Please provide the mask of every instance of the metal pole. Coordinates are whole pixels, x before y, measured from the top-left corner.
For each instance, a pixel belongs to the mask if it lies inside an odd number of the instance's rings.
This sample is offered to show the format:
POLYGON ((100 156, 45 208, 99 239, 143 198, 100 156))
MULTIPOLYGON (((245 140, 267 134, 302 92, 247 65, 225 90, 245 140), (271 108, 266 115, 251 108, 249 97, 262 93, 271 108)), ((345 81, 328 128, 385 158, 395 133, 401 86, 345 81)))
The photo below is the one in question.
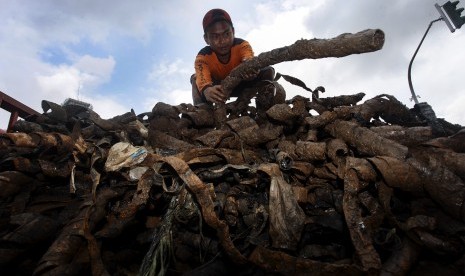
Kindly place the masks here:
POLYGON ((415 94, 412 83, 411 78, 411 69, 413 62, 414 59, 423 42, 433 23, 444 19, 441 17, 437 19, 430 22, 428 27, 419 44, 409 64, 408 71, 408 78, 409 86, 412 96, 412 98, 417 105, 419 102, 416 95, 415 94))

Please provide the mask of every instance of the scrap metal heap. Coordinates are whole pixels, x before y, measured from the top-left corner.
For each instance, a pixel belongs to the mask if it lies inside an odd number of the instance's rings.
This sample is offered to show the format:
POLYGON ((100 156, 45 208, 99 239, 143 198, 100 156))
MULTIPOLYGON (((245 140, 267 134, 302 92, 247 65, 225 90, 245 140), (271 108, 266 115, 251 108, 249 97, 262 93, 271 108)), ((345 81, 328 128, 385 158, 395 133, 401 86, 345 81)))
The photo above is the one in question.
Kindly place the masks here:
POLYGON ((42 102, 43 113, 15 123, 15 132, 0 134, 0 271, 5 275, 215 275, 340 275, 428 273, 459 274, 465 270, 465 144, 463 127, 434 117, 426 104, 409 109, 391 95, 380 95, 361 103, 364 93, 325 98, 297 96, 286 101, 282 87, 276 80, 253 88, 246 98, 231 102, 220 108, 204 106, 156 104, 151 112, 136 115, 134 111, 106 120, 87 107, 72 105, 63 106, 47 101, 42 102), (251 97, 256 97, 256 108, 247 104, 251 97))

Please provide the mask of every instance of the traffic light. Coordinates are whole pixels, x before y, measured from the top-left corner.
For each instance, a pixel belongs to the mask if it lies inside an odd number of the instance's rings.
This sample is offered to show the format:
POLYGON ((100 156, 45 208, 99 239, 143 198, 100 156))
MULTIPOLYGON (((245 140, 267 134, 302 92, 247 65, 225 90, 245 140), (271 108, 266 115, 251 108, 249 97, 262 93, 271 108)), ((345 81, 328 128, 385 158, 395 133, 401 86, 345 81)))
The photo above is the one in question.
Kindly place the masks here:
POLYGON ((458 6, 459 1, 456 1, 452 2, 448 1, 442 6, 447 15, 452 23, 455 27, 456 29, 460 29, 463 24, 465 24, 465 17, 460 15, 462 14, 461 13, 464 9, 465 8, 461 8, 457 9, 457 4, 458 6))

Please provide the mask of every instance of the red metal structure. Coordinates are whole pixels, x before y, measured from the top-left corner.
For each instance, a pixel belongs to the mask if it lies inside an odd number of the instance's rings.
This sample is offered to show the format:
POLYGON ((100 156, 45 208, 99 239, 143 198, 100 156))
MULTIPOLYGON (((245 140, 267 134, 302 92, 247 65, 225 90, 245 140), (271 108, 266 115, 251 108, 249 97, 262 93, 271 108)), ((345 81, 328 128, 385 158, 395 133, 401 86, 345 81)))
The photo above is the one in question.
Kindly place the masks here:
POLYGON ((0 90, 0 108, 1 108, 10 112, 11 113, 7 129, 7 132, 11 132, 13 126, 18 119, 18 117, 25 118, 30 115, 39 114, 38 112, 4 93, 0 90))

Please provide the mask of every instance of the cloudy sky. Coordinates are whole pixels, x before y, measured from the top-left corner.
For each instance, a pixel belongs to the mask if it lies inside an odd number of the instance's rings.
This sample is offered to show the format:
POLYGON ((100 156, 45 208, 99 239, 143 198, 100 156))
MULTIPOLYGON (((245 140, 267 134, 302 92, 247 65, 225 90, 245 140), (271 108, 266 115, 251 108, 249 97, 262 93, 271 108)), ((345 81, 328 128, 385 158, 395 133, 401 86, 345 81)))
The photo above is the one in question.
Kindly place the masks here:
MULTIPOLYGON (((298 39, 331 38, 343 33, 354 33, 367 29, 381 28, 385 33, 385 43, 383 49, 376 52, 339 58, 285 62, 274 66, 278 72, 300 78, 311 88, 322 86, 326 88, 325 97, 353 94, 360 92, 366 93, 364 101, 380 94, 391 94, 409 107, 413 107, 407 78, 408 64, 430 22, 440 17, 434 5, 446 3, 429 0, 396 0, 384 1, 362 0, 287 0, 283 1, 267 0, 256 1, 246 0, 225 1, 213 0, 107 0, 0 0, 0 90, 40 112, 42 99, 61 104, 69 97, 90 103, 101 117, 110 118, 134 109, 137 114, 150 111, 158 101, 173 105, 192 102, 189 78, 193 71, 193 62, 196 54, 204 45, 201 23, 204 14, 211 8, 223 8, 231 14, 237 36, 249 40, 256 54, 292 44, 298 39)), ((429 102, 438 117, 465 126, 465 95, 463 66, 465 62, 465 27, 452 33, 442 20, 433 24, 413 64, 412 71, 413 86, 421 102, 429 102)), ((279 80, 286 90, 288 100, 297 94, 309 97, 306 91, 279 80)), ((5 128, 10 114, 0 109, 0 128, 5 128)))

